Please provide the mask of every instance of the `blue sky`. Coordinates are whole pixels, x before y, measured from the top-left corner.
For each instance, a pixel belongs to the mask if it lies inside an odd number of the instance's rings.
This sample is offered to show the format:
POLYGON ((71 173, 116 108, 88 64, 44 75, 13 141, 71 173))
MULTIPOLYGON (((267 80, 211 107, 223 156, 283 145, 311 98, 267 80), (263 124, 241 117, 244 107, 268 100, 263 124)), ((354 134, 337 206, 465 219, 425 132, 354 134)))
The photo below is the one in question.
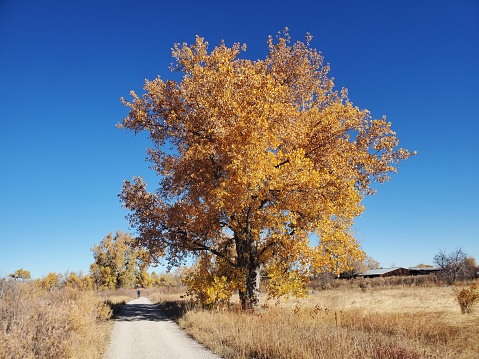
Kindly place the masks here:
POLYGON ((34 278, 51 272, 87 271, 93 259, 90 248, 110 232, 129 229, 117 196, 124 180, 140 174, 152 184, 156 180, 145 161, 146 137, 118 130, 115 126, 128 112, 118 100, 132 89, 140 93, 145 79, 173 77, 167 68, 172 60, 170 50, 175 42, 193 42, 196 34, 205 37, 212 47, 224 39, 226 43, 240 42, 249 45, 245 56, 252 59, 265 58, 267 37, 288 26, 293 39, 303 40, 307 31, 315 37, 311 45, 322 52, 331 69, 337 88, 348 87, 351 101, 359 107, 369 109, 374 117, 387 116, 401 141, 401 146, 418 151, 418 156, 400 164, 399 174, 364 201, 367 211, 356 221, 355 230, 364 250, 383 265, 411 266, 421 263, 431 263, 438 250, 451 251, 459 247, 479 261, 479 197, 478 192, 479 162, 477 154, 479 122, 479 0, 442 1, 416 0, 388 1, 243 1, 239 2, 205 1, 162 2, 158 1, 66 1, 0 0, 0 275, 7 275, 20 267, 29 270, 34 278))

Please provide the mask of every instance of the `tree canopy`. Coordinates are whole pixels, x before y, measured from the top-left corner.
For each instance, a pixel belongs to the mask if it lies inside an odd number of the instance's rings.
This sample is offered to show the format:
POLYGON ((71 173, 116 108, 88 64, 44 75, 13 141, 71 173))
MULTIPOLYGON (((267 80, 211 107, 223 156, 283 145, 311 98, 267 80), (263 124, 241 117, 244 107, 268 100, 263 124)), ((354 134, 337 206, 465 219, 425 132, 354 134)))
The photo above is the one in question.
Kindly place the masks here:
POLYGON ((135 240, 130 234, 119 231, 114 235, 111 233, 104 237, 102 241, 91 249, 94 257, 94 262, 90 267, 90 276, 92 280, 97 288, 107 288, 134 287, 138 285, 146 287, 151 286, 151 278, 146 270, 149 266, 149 255, 144 249, 138 248, 133 244, 135 240))
POLYGON ((159 188, 150 192, 141 177, 125 182, 120 197, 125 207, 130 210, 129 221, 139 234, 138 245, 148 249, 153 259, 164 257, 171 266, 181 264, 189 255, 197 259, 197 270, 190 278, 208 282, 203 285, 218 286, 230 293, 234 289, 238 289, 243 308, 255 308, 259 303, 259 275, 264 275, 267 290, 274 296, 301 292, 311 271, 320 269, 338 272, 346 270, 353 259, 362 259, 364 255, 351 230, 353 221, 364 209, 361 202, 365 194, 374 194, 372 182, 386 182, 397 169, 397 164, 411 155, 409 151, 398 147, 398 138, 385 118, 372 119, 369 112, 352 105, 344 88, 335 92, 333 80, 328 77, 329 68, 318 51, 310 47, 312 37, 308 34, 305 42, 292 42, 287 30, 267 39, 268 53, 265 59, 252 61, 241 57, 247 46, 236 43, 229 48, 224 42, 210 51, 205 40, 197 35, 195 44, 176 44, 172 50, 175 61, 171 69, 184 74, 180 82, 158 78, 146 81, 142 97, 131 91, 132 101, 122 100, 131 110, 119 126, 136 132, 147 131, 153 145, 148 151, 149 159, 159 178, 159 188), (309 239, 314 232, 319 240, 314 247, 309 239))

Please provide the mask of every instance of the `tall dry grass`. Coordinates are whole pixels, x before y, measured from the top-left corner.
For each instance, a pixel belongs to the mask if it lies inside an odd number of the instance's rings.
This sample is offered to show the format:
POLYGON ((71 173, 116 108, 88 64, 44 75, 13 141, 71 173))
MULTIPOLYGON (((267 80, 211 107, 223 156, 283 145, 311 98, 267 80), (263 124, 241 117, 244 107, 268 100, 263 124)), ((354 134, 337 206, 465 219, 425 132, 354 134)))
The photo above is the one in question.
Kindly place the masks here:
POLYGON ((226 358, 275 358, 279 359, 346 358, 405 359, 426 358, 455 359, 479 359, 479 343, 477 335, 479 328, 479 309, 467 315, 462 314, 452 289, 447 287, 391 287, 366 289, 341 289, 317 292, 307 299, 267 304, 260 314, 248 314, 232 309, 221 312, 207 311, 197 308, 186 312, 179 320, 180 325, 198 340, 226 358))
POLYGON ((107 343, 111 326, 107 321, 111 313, 110 308, 93 292, 70 288, 58 288, 50 290, 43 289, 34 282, 18 282, 0 278, 0 358, 99 358, 107 343))

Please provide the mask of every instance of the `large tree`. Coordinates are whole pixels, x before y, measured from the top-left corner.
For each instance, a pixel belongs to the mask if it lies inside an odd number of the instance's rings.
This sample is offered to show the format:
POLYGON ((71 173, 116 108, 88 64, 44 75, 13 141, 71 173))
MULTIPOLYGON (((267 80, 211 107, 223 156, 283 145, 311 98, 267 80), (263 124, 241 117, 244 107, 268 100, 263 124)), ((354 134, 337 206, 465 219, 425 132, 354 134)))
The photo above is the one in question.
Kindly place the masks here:
POLYGON ((396 172, 398 162, 411 156, 407 150, 398 148, 398 139, 385 118, 373 120, 367 110, 361 110, 349 101, 346 90, 334 91, 332 79, 328 77, 329 67, 318 52, 310 47, 311 35, 306 35, 306 41, 292 43, 286 30, 275 38, 268 38, 268 54, 264 60, 251 61, 240 56, 247 46, 236 43, 230 48, 223 42, 211 51, 203 38, 197 36, 194 44, 176 44, 172 51, 175 61, 171 68, 184 74, 180 82, 158 78, 145 83, 142 98, 131 91, 132 101, 122 100, 131 110, 119 127, 149 134, 153 147, 148 149, 149 159, 160 180, 158 188, 150 193, 141 177, 125 182, 120 197, 125 207, 130 210, 129 220, 138 232, 141 246, 147 248, 152 256, 165 257, 170 265, 180 264, 190 255, 199 259, 197 278, 204 279, 200 272, 206 270, 212 275, 214 283, 224 282, 238 289, 243 308, 250 309, 259 305, 259 275, 264 272, 268 291, 279 295, 300 289, 312 269, 322 268, 338 272, 346 269, 352 257, 361 259, 363 255, 351 231, 354 218, 364 210, 361 201, 365 194, 373 194, 372 181, 385 182, 391 173, 396 172), (318 244, 311 246, 311 233, 317 234, 318 244))

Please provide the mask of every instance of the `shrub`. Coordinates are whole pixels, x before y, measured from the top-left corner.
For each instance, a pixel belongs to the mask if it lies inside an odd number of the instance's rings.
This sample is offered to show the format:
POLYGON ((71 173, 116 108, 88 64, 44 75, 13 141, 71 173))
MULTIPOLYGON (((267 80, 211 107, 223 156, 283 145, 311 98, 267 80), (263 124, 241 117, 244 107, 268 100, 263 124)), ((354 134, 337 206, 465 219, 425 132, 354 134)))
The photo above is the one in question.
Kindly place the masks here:
POLYGON ((460 306, 462 314, 470 313, 474 304, 479 301, 479 292, 476 284, 472 284, 469 288, 463 288, 461 291, 455 290, 456 298, 460 306))
POLYGON ((0 358, 70 358, 78 351, 83 349, 87 344, 93 341, 95 324, 108 319, 111 314, 110 309, 92 291, 84 291, 74 288, 53 288, 45 289, 33 282, 18 282, 0 279, 0 358))

